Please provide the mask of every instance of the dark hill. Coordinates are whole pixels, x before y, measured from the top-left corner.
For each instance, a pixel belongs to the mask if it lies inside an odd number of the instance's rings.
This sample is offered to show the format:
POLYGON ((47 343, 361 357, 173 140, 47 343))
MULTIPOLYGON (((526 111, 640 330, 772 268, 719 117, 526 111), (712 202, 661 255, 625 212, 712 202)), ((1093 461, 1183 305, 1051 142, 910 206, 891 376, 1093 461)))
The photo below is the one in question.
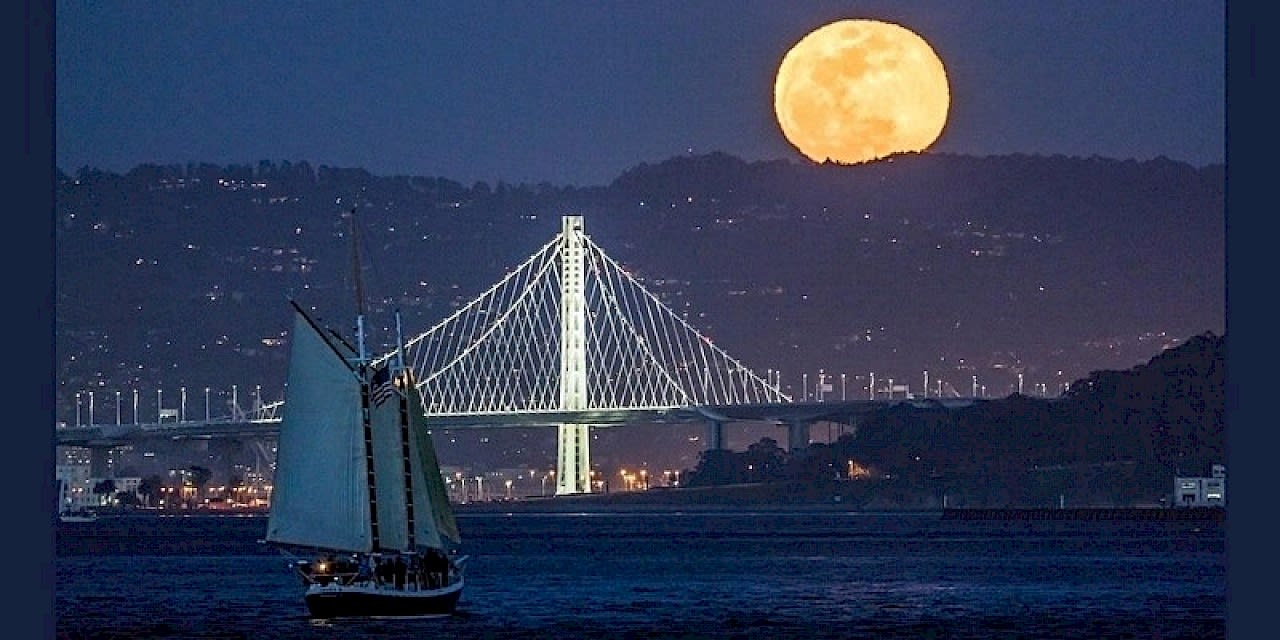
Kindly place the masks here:
POLYGON ((591 238, 694 324, 753 369, 782 371, 782 385, 799 398, 819 373, 846 374, 848 395, 865 394, 869 372, 919 393, 927 370, 932 393, 969 395, 976 375, 981 396, 1002 397, 1016 390, 1021 373, 1024 393, 1053 395, 1095 370, 1124 370, 1202 332, 1224 332, 1224 172, 1221 166, 1197 168, 1163 159, 1141 162, 1091 158, 907 154, 864 166, 818 166, 781 161, 749 162, 715 153, 634 167, 605 187, 458 183, 445 177, 377 176, 357 168, 315 167, 306 162, 138 167, 123 176, 87 168, 59 176, 56 191, 56 351, 59 419, 74 422, 76 392, 97 390, 100 421, 106 396, 138 389, 146 407, 158 388, 175 401, 179 387, 212 389, 216 401, 225 401, 231 385, 260 389, 267 400, 281 397, 290 296, 340 322, 354 309, 349 254, 340 212, 359 206, 373 265, 365 277, 379 318, 399 306, 411 332, 424 330, 489 286, 558 233, 561 214, 583 213, 591 238))

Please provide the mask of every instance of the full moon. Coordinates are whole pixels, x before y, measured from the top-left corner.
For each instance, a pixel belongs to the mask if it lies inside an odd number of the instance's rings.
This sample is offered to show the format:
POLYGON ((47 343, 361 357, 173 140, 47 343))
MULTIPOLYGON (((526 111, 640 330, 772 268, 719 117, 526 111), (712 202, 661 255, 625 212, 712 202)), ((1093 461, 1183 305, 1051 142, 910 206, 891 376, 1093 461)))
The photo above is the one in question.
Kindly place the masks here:
POLYGON ((943 63, 924 39, 900 25, 871 20, 841 20, 821 27, 805 36, 788 51, 779 66, 775 83, 774 104, 778 123, 789 142, 812 161, 854 164, 875 160, 895 153, 923 151, 938 139, 946 122, 950 102, 949 87, 943 63))

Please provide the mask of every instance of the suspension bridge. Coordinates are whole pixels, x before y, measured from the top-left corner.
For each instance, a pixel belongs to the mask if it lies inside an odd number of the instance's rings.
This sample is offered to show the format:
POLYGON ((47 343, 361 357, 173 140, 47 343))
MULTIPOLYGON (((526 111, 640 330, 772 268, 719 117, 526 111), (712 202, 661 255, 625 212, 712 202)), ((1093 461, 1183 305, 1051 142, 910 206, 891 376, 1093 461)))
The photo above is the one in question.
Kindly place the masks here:
MULTIPOLYGON (((774 381, 756 374, 664 304, 624 267, 613 260, 585 233, 583 216, 563 216, 560 233, 491 287, 428 330, 404 342, 405 364, 412 369, 426 403, 424 409, 432 426, 446 429, 543 426, 558 428, 556 492, 561 494, 590 492, 590 428, 627 424, 702 422, 708 426, 707 448, 722 448, 724 425, 734 422, 769 422, 788 427, 788 447, 795 449, 807 445, 810 425, 820 421, 854 424, 858 416, 894 404, 953 407, 972 403, 966 398, 895 399, 830 402, 794 402, 774 381)), ((273 437, 277 431, 283 403, 256 404, 253 411, 202 420, 147 424, 80 425, 57 429, 57 444, 101 449, 144 438, 273 437)), ((377 358, 382 362, 397 355, 392 351, 377 358)))

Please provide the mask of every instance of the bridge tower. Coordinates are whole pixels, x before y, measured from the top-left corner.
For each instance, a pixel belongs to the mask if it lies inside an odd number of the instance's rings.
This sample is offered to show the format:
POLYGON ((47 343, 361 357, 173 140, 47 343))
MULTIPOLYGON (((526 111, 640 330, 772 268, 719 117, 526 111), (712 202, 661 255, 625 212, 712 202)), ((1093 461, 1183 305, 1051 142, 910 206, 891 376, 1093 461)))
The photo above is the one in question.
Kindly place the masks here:
MULTIPOLYGON (((588 408, 586 358, 586 298, 584 220, 582 216, 569 215, 562 218, 563 243, 560 249, 560 376, 559 399, 560 409, 567 411, 584 410, 588 408)), ((590 426, 583 424, 560 424, 558 428, 558 451, 556 485, 556 495, 591 492, 589 449, 590 426)))

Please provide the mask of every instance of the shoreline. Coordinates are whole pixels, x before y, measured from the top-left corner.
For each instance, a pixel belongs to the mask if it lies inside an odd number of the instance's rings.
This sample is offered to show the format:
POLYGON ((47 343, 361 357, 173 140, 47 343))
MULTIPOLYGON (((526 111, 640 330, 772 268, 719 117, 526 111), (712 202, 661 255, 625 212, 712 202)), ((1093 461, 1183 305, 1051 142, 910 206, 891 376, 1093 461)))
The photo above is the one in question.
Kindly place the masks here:
MULTIPOLYGON (((766 510, 777 512, 827 512, 928 515, 948 520, 1137 520, 1225 521, 1225 507, 1175 507, 1156 505, 1054 507, 1007 505, 943 506, 945 501, 916 494, 885 495, 860 483, 762 483, 706 487, 656 488, 644 491, 521 497, 516 499, 452 504, 457 515, 504 513, 575 513, 712 512, 766 510)), ((147 509, 127 510, 104 509, 98 512, 100 516, 221 517, 268 517, 268 509, 166 510, 147 509)))
POLYGON ((941 515, 944 520, 994 521, 1099 520, 1182 521, 1204 521, 1225 522, 1226 511, 1225 507, 1078 507, 1074 508, 965 508, 945 509, 941 515))

